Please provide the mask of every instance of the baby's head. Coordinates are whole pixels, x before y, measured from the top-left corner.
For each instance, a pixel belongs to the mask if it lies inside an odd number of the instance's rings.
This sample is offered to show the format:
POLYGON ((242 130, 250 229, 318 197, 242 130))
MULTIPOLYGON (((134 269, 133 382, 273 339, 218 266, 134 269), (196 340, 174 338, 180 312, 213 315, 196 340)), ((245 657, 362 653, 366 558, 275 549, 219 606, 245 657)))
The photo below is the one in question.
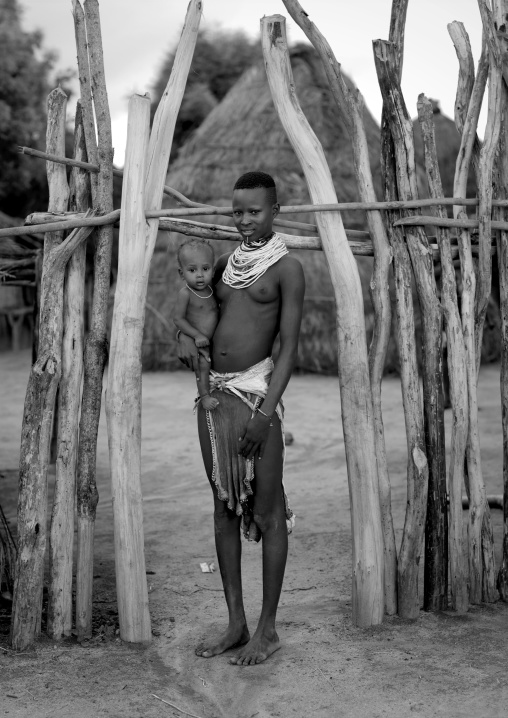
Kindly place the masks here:
POLYGON ((213 250, 211 246, 206 240, 197 238, 189 241, 180 246, 177 253, 178 267, 178 272, 182 278, 190 288, 195 290, 206 289, 211 283, 213 274, 214 256, 213 250))

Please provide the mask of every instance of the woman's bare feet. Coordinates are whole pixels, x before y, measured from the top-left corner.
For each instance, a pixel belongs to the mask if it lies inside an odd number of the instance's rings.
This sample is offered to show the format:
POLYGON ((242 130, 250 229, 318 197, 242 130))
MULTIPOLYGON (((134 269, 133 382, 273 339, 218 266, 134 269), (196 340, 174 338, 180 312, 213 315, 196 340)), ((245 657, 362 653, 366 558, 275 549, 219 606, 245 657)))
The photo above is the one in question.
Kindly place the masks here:
POLYGON ((253 665, 261 663, 280 648, 280 641, 277 634, 274 630, 269 632, 256 632, 252 638, 236 656, 228 661, 234 665, 253 665))
POLYGON ((218 655, 231 648, 234 648, 249 643, 250 635, 246 624, 238 626, 229 626, 225 633, 216 640, 211 639, 197 647, 195 652, 197 656, 208 658, 218 655))

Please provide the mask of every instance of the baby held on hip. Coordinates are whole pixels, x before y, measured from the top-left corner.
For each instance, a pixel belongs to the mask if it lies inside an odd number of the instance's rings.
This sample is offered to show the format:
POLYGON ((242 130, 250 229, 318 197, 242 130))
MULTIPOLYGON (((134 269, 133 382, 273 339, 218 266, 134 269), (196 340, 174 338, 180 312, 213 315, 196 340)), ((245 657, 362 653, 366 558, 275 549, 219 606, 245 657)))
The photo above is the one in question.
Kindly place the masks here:
POLYGON ((209 378, 210 358, 208 348, 218 320, 218 307, 211 285, 213 270, 213 252, 211 246, 203 240, 193 240, 179 247, 178 256, 178 270, 180 275, 185 282, 185 286, 179 292, 173 315, 173 319, 177 328, 193 339, 200 351, 198 364, 195 368, 199 397, 202 404, 205 409, 213 410, 219 403, 209 395, 209 378))

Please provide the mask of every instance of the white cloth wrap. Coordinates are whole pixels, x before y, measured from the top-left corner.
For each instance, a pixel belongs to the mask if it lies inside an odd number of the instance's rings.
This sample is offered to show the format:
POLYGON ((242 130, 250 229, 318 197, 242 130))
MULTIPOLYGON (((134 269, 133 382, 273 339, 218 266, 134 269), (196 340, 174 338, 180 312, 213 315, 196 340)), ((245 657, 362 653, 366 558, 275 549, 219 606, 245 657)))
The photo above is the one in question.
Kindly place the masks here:
MULTIPOLYGON (((255 394, 257 397, 264 398, 268 390, 269 381, 273 372, 274 366, 271 356, 267 358, 246 370, 241 372, 227 373, 221 373, 210 370, 210 391, 215 390, 227 390, 242 400, 254 412, 256 408, 256 404, 249 401, 242 392, 246 393, 255 394)), ((283 405, 281 400, 277 406, 275 411, 282 425, 283 425, 283 405)))
MULTIPOLYGON (((269 382, 274 368, 274 363, 270 356, 253 366, 243 371, 221 373, 210 369, 210 391, 226 391, 236 396, 251 409, 253 417, 257 407, 268 391, 269 382), (247 395, 253 395, 257 398, 253 403, 247 395)), ((206 411, 208 428, 210 436, 213 459, 212 479, 218 488, 218 476, 220 476, 220 468, 216 448, 216 441, 215 428, 213 420, 213 411, 206 411)), ((282 481, 282 486, 285 504, 287 529, 290 534, 295 524, 295 517, 292 511, 282 481)), ((285 462, 284 411, 282 400, 280 400, 275 410, 281 426, 283 450, 283 475, 285 462)), ((254 459, 245 460, 246 468, 245 480, 248 486, 254 478, 254 459)), ((236 513, 242 513, 238 509, 236 513)))

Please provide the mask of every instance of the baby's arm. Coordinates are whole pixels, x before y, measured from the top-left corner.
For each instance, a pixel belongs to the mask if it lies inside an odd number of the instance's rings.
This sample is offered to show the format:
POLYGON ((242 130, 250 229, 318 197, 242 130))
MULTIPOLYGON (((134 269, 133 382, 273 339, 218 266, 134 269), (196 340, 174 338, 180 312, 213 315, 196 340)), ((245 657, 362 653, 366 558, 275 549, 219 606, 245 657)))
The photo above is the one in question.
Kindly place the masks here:
POLYGON ((173 313, 173 321, 177 328, 187 335, 193 338, 197 347, 209 346, 209 339, 196 329, 196 328, 190 324, 186 318, 187 310, 190 298, 190 294, 186 287, 184 287, 179 292, 173 313))
POLYGON ((201 403, 204 409, 211 410, 215 409, 219 404, 218 400, 210 396, 210 392, 209 375, 210 365, 206 358, 200 355, 199 358, 199 372, 196 377, 197 381, 198 392, 201 400, 201 403))

